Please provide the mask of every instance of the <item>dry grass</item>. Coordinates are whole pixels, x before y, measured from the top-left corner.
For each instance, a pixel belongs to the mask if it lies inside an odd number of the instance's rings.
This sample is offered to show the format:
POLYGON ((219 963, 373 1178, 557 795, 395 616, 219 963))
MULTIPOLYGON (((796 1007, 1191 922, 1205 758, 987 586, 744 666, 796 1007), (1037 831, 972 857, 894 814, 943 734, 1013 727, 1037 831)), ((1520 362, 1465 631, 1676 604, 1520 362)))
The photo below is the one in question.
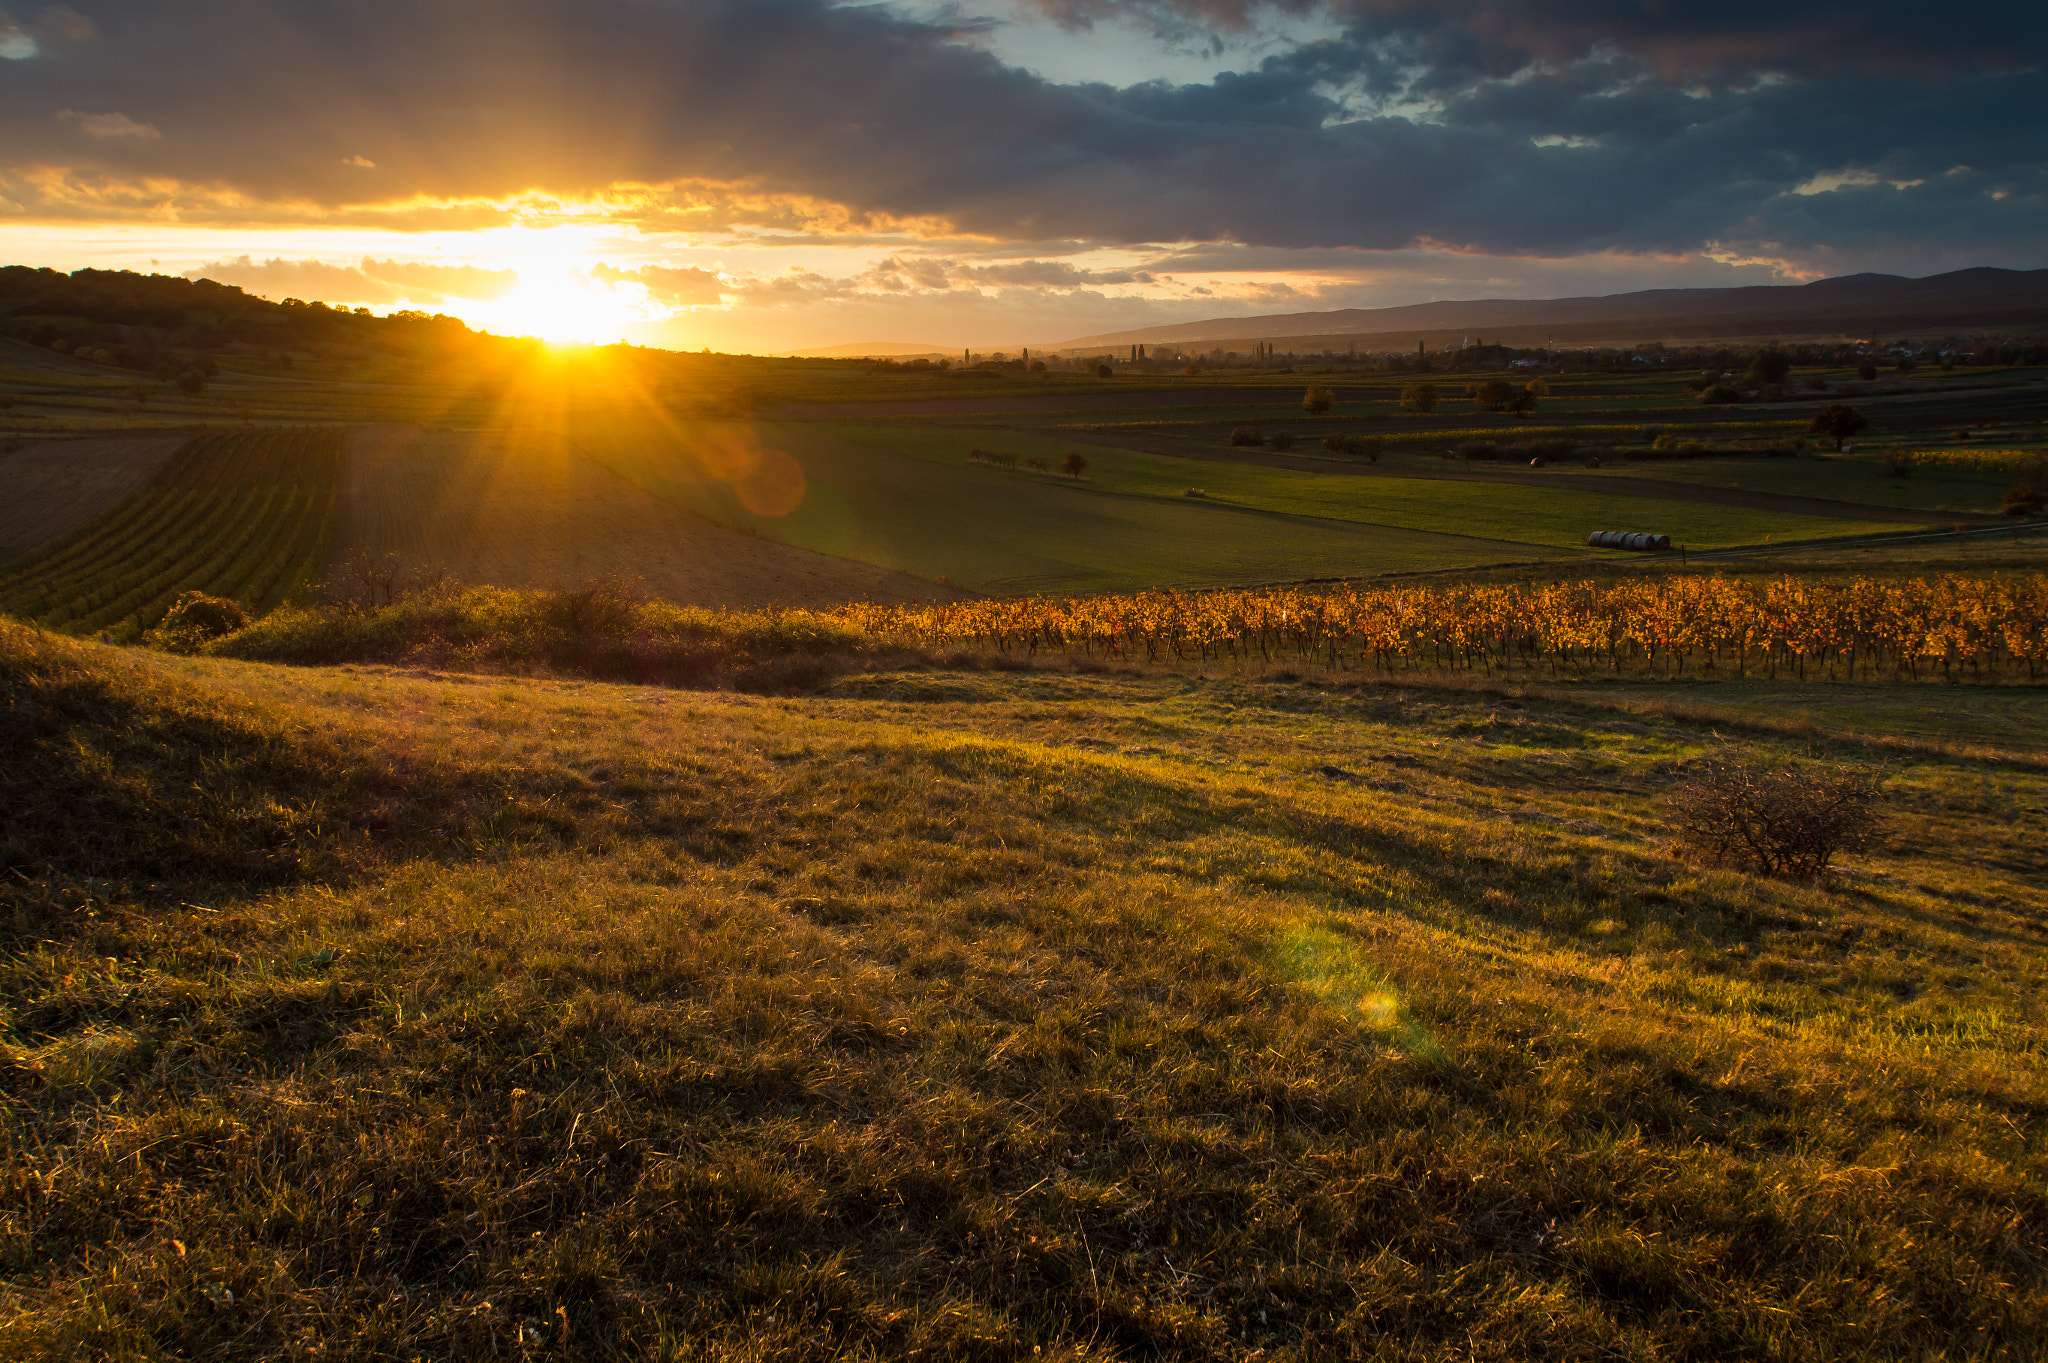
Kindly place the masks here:
POLYGON ((1444 689, 1119 675, 886 673, 841 679, 825 697, 778 699, 366 668, 307 669, 123 654, 6 631, 7 779, 76 738, 137 744, 112 764, 81 757, 60 817, 96 818, 95 791, 141 789, 155 857, 54 832, 10 860, 0 1352, 19 1358, 1385 1358, 2018 1357, 2044 1325, 2041 1000, 2047 777, 1932 756, 1901 769, 1889 841, 1811 886, 1686 867, 1659 847, 1659 796, 1709 738, 1688 724, 1444 689), (274 852, 261 879, 208 849, 246 835, 274 852))

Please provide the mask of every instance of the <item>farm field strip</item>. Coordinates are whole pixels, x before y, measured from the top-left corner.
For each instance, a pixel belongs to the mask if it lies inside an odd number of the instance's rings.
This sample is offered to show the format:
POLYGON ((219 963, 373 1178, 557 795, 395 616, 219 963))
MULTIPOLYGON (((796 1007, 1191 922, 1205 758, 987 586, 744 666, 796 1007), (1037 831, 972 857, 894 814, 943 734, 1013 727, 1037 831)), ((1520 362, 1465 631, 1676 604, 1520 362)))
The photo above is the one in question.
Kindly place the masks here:
MULTIPOLYGON (((1340 465, 1322 473, 1236 460, 1220 453, 1211 461, 1089 445, 1088 489, 1157 501, 1186 502, 1189 488, 1200 488, 1211 505, 1224 504, 1283 515, 1496 542, 1495 555, 1511 549, 1583 552, 1584 535, 1601 528, 1653 528, 1697 548, 1718 547, 1775 538, 1798 539, 1880 532, 1896 524, 1896 514, 1880 511, 1869 520, 1638 496, 1531 481, 1485 480, 1461 465, 1456 478, 1366 476, 1340 465)), ((970 465, 968 452, 977 445, 1046 457, 1057 467, 1059 452, 1074 445, 1038 433, 934 430, 873 432, 845 427, 841 437, 968 469, 986 479, 1015 481, 1029 476, 970 465)))
POLYGON ((667 433, 641 423, 588 424, 574 434, 580 446, 631 481, 702 516, 783 542, 996 592, 1121 590, 1159 584, 1218 585, 1434 568, 1544 556, 1543 547, 1223 506, 1185 497, 1106 496, 1063 480, 1004 474, 968 463, 972 432, 947 434, 857 425, 708 423, 667 433))
POLYGON ((104 630, 121 641, 153 628, 180 593, 193 590, 236 597, 252 610, 268 609, 300 585, 321 558, 341 464, 341 431, 300 428, 204 434, 188 441, 145 488, 97 521, 13 565, 0 578, 0 609, 72 633, 104 630))

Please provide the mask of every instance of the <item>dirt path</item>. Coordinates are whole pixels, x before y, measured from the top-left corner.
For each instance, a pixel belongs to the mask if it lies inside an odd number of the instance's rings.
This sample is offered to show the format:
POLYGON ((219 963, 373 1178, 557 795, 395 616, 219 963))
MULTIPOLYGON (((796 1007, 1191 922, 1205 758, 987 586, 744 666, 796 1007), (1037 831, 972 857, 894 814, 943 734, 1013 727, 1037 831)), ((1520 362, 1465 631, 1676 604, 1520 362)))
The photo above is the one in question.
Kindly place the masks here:
POLYGON ((0 520, 0 563, 11 561, 87 523, 144 486, 178 448, 190 438, 188 433, 16 440, 0 444, 0 520))
POLYGON ((1061 431, 1061 439, 1103 447, 1127 449, 1206 462, 1251 464, 1328 475, 1488 483, 1511 483, 1727 506, 1857 521, 1916 525, 1999 524, 1999 518, 1961 513, 1915 511, 1816 498, 1674 483, 1616 475, 1573 474, 1508 465, 1489 465, 1482 471, 1455 467, 1421 470, 1253 450, 1206 450, 1172 438, 1103 432, 1061 431))
POLYGON ((740 609, 832 605, 854 600, 900 602, 957 598, 964 594, 899 572, 766 541, 707 521, 643 491, 552 437, 529 432, 424 432, 412 427, 384 426, 361 430, 353 438, 330 560, 337 567, 356 554, 395 555, 410 565, 438 569, 462 581, 503 586, 575 587, 613 573, 640 578, 654 593, 680 604, 740 609))

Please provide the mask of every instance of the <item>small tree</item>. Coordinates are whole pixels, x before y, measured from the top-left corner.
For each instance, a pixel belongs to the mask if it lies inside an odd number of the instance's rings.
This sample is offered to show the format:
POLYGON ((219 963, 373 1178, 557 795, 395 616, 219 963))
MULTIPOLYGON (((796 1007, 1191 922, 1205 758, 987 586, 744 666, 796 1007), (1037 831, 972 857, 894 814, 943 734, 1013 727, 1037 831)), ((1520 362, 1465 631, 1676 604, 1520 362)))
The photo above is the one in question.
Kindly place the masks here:
POLYGON ((1547 381, 1540 377, 1529 380, 1525 386, 1525 391, 1537 397, 1549 396, 1550 390, 1547 381))
POLYGON ((1231 431, 1230 444, 1237 447, 1258 447, 1264 445, 1263 437, 1255 428, 1248 426, 1241 426, 1231 431))
POLYGON ((1112 377, 1114 372, 1108 363, 1098 363, 1093 370, 1094 376, 1100 379, 1107 379, 1112 377))
POLYGON ((1330 389, 1318 384, 1312 384, 1307 389, 1303 399, 1304 412, 1314 415, 1320 415, 1328 412, 1334 404, 1334 395, 1330 389))
POLYGON ((1809 429, 1810 434, 1832 438, 1836 451, 1841 449, 1844 441, 1864 429, 1868 423, 1855 409, 1844 404, 1830 403, 1812 419, 1809 429))
POLYGON ((1782 352, 1775 349, 1765 349, 1757 352, 1752 359, 1744 381, 1760 387, 1770 386, 1782 383, 1789 374, 1792 366, 1790 358, 1782 352))
POLYGON ((1478 409, 1497 412, 1507 409, 1513 400, 1515 391, 1510 384, 1500 380, 1470 383, 1465 390, 1478 409))
POLYGON ((1078 452, 1069 452, 1064 457, 1061 464, 1061 472, 1071 478, 1078 480, 1086 473, 1089 463, 1085 455, 1078 452))
POLYGON ((1440 398, 1438 387, 1434 383, 1423 382, 1407 384, 1402 390, 1400 403, 1403 408, 1422 414, 1428 414, 1436 411, 1440 398))
POLYGON ((189 395, 197 395, 204 390, 207 380, 205 374, 195 367, 185 370, 176 380, 177 388, 189 395))
POLYGON ((1524 389, 1513 392, 1506 403, 1507 409, 1518 417, 1526 417, 1536 409, 1538 396, 1535 392, 1524 389))

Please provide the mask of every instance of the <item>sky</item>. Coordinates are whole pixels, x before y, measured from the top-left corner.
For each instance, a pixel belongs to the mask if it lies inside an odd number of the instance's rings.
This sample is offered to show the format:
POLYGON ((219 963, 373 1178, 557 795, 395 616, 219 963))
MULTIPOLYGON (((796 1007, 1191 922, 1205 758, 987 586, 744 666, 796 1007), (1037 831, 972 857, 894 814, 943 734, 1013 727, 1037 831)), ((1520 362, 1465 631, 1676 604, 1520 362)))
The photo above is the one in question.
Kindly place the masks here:
POLYGON ((1490 297, 1554 297, 1668 287, 1787 283, 1870 270, 1918 276, 1969 266, 2048 266, 2048 5, 1999 0, 1958 7, 1876 0, 1680 4, 1675 0, 403 0, 81 0, 64 6, 0 0, 0 261, 57 268, 125 268, 210 278, 270 297, 451 313, 496 332, 757 353, 881 342, 988 349, 1203 318, 1490 297))

